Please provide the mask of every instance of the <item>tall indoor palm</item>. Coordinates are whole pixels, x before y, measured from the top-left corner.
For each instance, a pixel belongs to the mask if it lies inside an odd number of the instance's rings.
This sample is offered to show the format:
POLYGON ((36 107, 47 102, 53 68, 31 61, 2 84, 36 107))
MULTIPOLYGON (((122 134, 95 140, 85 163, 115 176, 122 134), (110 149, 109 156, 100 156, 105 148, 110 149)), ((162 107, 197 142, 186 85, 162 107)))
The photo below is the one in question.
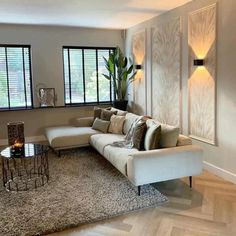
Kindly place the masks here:
POLYGON ((116 48, 113 53, 111 53, 108 59, 104 58, 106 67, 108 71, 109 75, 105 74, 103 74, 103 75, 106 79, 111 80, 113 84, 116 97, 116 99, 114 102, 114 106, 120 109, 126 110, 127 102, 126 98, 127 92, 129 86, 135 79, 136 71, 134 71, 134 66, 130 60, 128 66, 128 59, 124 55, 119 47, 116 47, 116 48))

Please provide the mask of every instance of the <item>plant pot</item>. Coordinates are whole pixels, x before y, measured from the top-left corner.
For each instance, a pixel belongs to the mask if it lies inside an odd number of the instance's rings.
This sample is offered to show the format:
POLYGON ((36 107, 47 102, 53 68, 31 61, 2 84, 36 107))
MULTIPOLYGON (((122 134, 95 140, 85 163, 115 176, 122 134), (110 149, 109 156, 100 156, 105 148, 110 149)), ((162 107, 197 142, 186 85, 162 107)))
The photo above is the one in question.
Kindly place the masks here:
POLYGON ((118 109, 126 111, 128 102, 127 100, 115 100, 117 101, 113 101, 113 106, 118 109))

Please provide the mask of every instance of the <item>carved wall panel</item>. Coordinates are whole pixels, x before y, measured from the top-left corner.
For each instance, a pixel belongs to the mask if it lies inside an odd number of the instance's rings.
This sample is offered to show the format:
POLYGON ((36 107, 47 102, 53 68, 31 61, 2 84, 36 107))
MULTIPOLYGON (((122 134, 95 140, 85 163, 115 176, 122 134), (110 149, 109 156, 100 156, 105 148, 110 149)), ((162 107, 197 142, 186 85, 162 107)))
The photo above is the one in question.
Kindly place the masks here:
POLYGON ((216 96, 215 92, 216 90, 216 4, 210 6, 191 13, 189 15, 188 39, 189 41, 189 79, 188 83, 189 93, 189 132, 190 136, 199 140, 213 144, 215 144, 216 135, 215 134, 215 119, 216 96), (197 67, 193 65, 193 59, 204 59, 204 66, 199 66, 197 67))
POLYGON ((180 34, 181 28, 180 18, 178 18, 162 25, 156 28, 152 28, 152 116, 156 119, 163 123, 181 127, 181 113, 180 98, 181 76, 181 32, 180 34))
POLYGON ((147 103, 146 94, 146 78, 145 74, 146 66, 146 32, 147 31, 143 30, 139 32, 138 32, 133 35, 132 44, 132 52, 135 65, 140 65, 142 66, 141 70, 138 70, 136 75, 136 79, 133 84, 133 109, 134 113, 141 115, 145 115, 147 112, 147 106, 146 101, 147 103))

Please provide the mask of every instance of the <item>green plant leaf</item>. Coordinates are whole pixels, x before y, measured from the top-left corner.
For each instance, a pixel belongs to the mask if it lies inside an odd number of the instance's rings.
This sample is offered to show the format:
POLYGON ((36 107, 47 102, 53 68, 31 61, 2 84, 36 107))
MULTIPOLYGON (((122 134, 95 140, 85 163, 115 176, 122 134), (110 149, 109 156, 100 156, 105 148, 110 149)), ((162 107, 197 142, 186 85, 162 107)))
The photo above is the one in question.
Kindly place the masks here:
POLYGON ((111 77, 105 74, 102 74, 106 79, 111 80, 111 77))
POLYGON ((105 78, 111 80, 113 84, 117 100, 121 100, 125 99, 125 98, 127 91, 128 86, 136 79, 135 76, 137 72, 133 72, 134 65, 133 64, 130 58, 129 57, 129 61, 124 55, 119 47, 116 47, 116 48, 113 53, 110 54, 109 59, 104 58, 105 66, 108 72, 109 72, 109 76, 104 74, 103 75, 105 78), (130 65, 128 67, 128 61, 130 65))
POLYGON ((129 68, 127 72, 129 75, 133 70, 133 63, 129 68))
POLYGON ((126 57, 123 59, 122 66, 124 68, 128 67, 127 66, 128 61, 126 57))

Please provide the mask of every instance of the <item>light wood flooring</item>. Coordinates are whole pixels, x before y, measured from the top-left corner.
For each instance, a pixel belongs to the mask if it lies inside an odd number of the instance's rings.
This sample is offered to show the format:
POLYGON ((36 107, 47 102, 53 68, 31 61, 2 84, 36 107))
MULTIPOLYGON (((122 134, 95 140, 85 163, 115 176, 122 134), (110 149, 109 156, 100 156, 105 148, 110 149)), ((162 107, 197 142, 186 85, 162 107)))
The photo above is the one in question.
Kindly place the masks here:
POLYGON ((193 189, 189 190, 188 179, 169 181, 156 184, 158 189, 169 198, 169 202, 159 207, 147 209, 114 218, 109 220, 101 221, 96 223, 85 225, 58 233, 50 234, 50 236, 155 236, 236 236, 236 185, 228 182, 205 171, 201 176, 193 178, 193 189))

